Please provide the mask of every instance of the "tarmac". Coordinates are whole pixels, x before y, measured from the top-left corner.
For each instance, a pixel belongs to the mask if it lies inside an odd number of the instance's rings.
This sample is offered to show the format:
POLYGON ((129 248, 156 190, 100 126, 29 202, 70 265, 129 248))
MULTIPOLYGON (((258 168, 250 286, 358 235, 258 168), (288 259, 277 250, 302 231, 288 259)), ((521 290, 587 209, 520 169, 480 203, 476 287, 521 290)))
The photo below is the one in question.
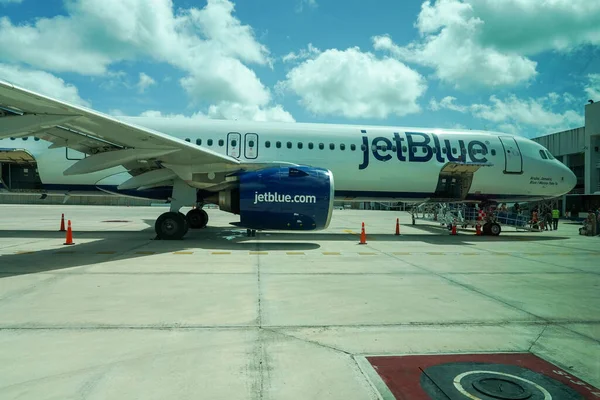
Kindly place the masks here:
POLYGON ((473 230, 459 230, 457 237, 435 223, 420 220, 410 226, 410 215, 404 212, 336 210, 328 230, 317 232, 258 232, 257 237, 246 237, 246 231, 231 225, 238 217, 210 208, 209 228, 189 232, 183 241, 154 241, 154 221, 164 208, 155 207, 40 206, 1 205, 0 222, 0 399, 354 399, 409 398, 390 391, 392 378, 382 378, 371 361, 383 356, 471 354, 530 354, 544 360, 590 389, 582 398, 600 398, 600 362, 600 238, 578 236, 579 225, 562 220, 556 232, 521 232, 507 226, 499 237, 476 236, 473 230), (75 246, 64 246, 65 234, 58 231, 62 212, 72 221, 75 246), (358 245, 361 222, 366 222, 367 244, 358 245), (401 236, 394 235, 396 218, 400 218, 401 236))

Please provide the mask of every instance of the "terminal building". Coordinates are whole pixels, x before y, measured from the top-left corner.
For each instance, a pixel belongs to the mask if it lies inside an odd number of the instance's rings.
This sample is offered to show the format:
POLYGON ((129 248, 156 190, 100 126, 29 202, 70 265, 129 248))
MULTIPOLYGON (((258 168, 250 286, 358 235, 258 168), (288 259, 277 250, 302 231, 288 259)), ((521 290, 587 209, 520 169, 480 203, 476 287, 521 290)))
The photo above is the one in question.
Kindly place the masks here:
POLYGON ((559 206, 562 210, 562 216, 565 212, 574 213, 571 215, 585 215, 588 210, 600 208, 600 102, 594 102, 590 100, 590 104, 585 105, 585 126, 539 137, 532 139, 545 147, 558 159, 571 169, 577 177, 577 186, 559 201, 559 206))

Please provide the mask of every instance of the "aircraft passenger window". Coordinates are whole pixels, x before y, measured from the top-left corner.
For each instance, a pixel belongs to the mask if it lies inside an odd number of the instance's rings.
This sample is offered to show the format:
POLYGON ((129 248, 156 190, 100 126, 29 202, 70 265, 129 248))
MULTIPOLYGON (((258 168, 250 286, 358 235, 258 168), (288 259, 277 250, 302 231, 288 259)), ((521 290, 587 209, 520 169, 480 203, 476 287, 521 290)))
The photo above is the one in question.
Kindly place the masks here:
POLYGON ((269 142, 271 141, 266 141, 265 143, 265 147, 268 148, 270 148, 271 143, 269 142))
POLYGON ((494 149, 491 150, 491 155, 494 156, 496 155, 496 150, 494 149))
POLYGON ((547 159, 547 157, 544 151, 543 150, 539 150, 539 153, 542 159, 547 159))
POLYGON ((397 149, 396 145, 392 145, 391 149, 394 153, 395 151, 396 153, 397 149))
POLYGON ((303 147, 303 143, 302 142, 298 142, 298 149, 302 149, 303 147))
POLYGON ((250 148, 254 147, 255 144, 253 140, 250 140, 248 143, 249 147, 252 147, 250 148))
POLYGON ((387 146, 385 145, 380 146, 378 147, 383 151, 387 151, 387 146))
POLYGON ((312 142, 309 142, 308 144, 308 148, 311 149, 313 149, 314 145, 312 142))
POLYGON ((462 154, 466 154, 467 153, 466 148, 462 147, 464 148, 461 148, 461 152, 462 154))
POLYGON ((10 140, 15 140, 15 138, 13 137, 11 137, 10 140))
POLYGON ((415 145, 412 149, 413 153, 415 153, 416 154, 418 150, 416 146, 415 145))
POLYGON ((455 154, 457 153, 457 149, 456 148, 452 148, 452 153, 455 154))
POLYGON ((236 140, 232 140, 231 145, 233 146, 231 147, 235 147, 237 146, 237 142, 236 140))
POLYGON ((218 145, 222 147, 224 145, 224 141, 225 140, 221 139, 218 141, 218 145))
POLYGON ((276 142, 276 147, 279 148, 281 148, 281 142, 279 141, 276 142))
POLYGON ((361 147, 361 151, 366 151, 367 147, 366 145, 362 144, 361 147))
POLYGON ((343 150, 341 151, 345 150, 345 144, 340 144, 340 150, 343 150))
POLYGON ((290 149, 292 148, 292 142, 287 142, 287 148, 290 149))
POLYGON ((335 148, 335 144, 331 143, 330 144, 329 146, 331 150, 334 150, 335 148))
POLYGON ((213 142, 213 141, 212 139, 208 139, 207 141, 207 145, 210 146, 212 146, 213 142))
POLYGON ((202 143, 202 139, 196 139, 196 143, 199 147, 202 143))
POLYGON ((323 143, 319 143, 319 149, 323 150, 324 148, 324 144, 323 143))
POLYGON ((437 153, 437 149, 435 146, 433 149, 433 153, 436 154, 437 153))
POLYGON ((191 139, 190 138, 186 138, 185 141, 187 142, 191 142, 191 139))
POLYGON ((442 153, 446 154, 447 152, 447 150, 445 146, 443 149, 442 147, 442 153))
POLYGON ((407 152, 407 146, 403 146, 402 148, 403 152, 407 152))
POLYGON ((372 151, 374 151, 378 150, 378 146, 374 145, 372 145, 371 148, 372 151))
POLYGON ((351 151, 355 151, 356 150, 356 146, 355 144, 351 144, 350 147, 351 151))

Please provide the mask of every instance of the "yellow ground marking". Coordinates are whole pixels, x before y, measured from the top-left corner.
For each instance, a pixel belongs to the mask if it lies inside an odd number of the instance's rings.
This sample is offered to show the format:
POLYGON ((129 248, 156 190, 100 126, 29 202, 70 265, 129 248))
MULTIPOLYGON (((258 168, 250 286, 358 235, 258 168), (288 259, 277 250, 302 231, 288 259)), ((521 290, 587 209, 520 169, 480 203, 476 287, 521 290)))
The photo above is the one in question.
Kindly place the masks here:
POLYGON ((358 254, 363 256, 376 255, 377 255, 377 253, 367 252, 359 252, 358 254))
POLYGON ((324 252, 321 254, 326 255, 341 255, 341 253, 339 252, 324 252))
POLYGON ((172 254, 179 255, 190 255, 194 253, 190 251, 177 251, 179 252, 175 252, 172 254))
POLYGON ((232 252, 218 251, 214 251, 210 254, 215 255, 230 255, 231 253, 232 252))
POLYGON ((396 255, 410 255, 413 253, 407 252, 394 252, 391 254, 396 255))
POLYGON ((303 252, 286 252, 287 255, 305 255, 305 253, 303 252))
POLYGON ((447 253, 439 252, 429 252, 426 254, 433 255, 444 255, 447 253))
POLYGON ((265 251, 250 251, 249 254, 252 255, 268 255, 269 253, 265 251))

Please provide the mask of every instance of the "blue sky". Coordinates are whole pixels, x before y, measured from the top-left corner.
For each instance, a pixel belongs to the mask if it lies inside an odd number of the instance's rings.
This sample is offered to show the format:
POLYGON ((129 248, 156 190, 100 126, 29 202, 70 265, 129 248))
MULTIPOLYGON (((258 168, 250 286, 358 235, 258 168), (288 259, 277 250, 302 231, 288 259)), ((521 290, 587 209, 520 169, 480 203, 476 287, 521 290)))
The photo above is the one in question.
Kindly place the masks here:
POLYGON ((208 0, 0 0, 0 78, 69 101, 79 103, 110 114, 176 116, 180 118, 211 118, 321 122, 497 130, 531 137, 583 125, 583 108, 588 99, 600 99, 600 2, 581 0, 457 0, 405 1, 379 0, 367 8, 364 1, 352 0, 208 0))

